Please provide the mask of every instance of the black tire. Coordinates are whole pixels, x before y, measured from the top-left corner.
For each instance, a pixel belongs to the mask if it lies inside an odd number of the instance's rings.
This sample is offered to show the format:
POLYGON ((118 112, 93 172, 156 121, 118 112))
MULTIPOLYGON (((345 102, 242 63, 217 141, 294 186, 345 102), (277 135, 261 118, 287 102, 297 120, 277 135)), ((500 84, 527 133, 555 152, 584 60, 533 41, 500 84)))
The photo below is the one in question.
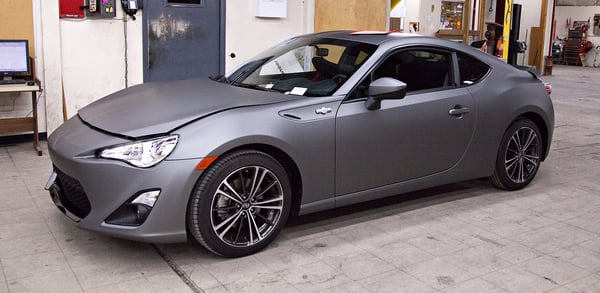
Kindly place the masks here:
POLYGON ((289 215, 291 204, 291 187, 285 170, 277 160, 267 154, 251 150, 233 152, 224 156, 211 165, 200 178, 196 185, 189 202, 187 218, 188 229, 195 239, 213 253, 227 257, 238 257, 252 254, 266 247, 277 235, 284 225, 289 215))
POLYGON ((499 188, 507 190, 518 190, 523 188, 529 184, 533 179, 538 171, 542 155, 542 137, 539 128, 530 119, 520 119, 512 123, 504 134, 499 147, 493 176, 491 177, 491 181, 499 188))

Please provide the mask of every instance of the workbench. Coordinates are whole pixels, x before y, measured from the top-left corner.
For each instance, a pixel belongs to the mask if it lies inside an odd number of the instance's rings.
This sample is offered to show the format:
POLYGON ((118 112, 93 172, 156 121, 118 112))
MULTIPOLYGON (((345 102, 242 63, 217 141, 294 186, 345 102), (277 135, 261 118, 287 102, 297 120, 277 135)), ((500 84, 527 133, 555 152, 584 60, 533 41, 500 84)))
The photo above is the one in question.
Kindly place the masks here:
POLYGON ((38 113, 37 106, 37 94, 41 89, 39 82, 35 81, 33 85, 23 84, 4 84, 0 85, 0 93, 21 93, 30 92, 32 99, 32 117, 8 118, 0 118, 0 134, 20 133, 27 132, 33 132, 33 146, 38 155, 42 156, 42 151, 39 145, 38 113))

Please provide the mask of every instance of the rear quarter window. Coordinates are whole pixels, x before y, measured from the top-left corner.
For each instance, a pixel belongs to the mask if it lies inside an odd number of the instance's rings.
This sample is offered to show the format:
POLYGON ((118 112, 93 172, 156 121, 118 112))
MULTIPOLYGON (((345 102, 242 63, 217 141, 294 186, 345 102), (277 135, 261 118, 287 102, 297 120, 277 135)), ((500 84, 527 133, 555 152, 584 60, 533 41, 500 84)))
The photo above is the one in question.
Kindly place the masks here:
POLYGON ((486 76, 490 69, 488 65, 468 55, 461 53, 456 54, 458 57, 460 80, 461 85, 469 85, 478 82, 486 76))

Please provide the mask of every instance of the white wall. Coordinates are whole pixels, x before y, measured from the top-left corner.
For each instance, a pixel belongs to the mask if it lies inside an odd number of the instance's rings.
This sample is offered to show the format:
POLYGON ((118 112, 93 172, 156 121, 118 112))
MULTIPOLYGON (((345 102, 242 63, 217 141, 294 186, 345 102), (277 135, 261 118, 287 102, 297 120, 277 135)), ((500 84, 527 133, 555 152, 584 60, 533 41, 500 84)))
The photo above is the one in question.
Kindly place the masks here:
POLYGON ((228 0, 226 5, 226 43, 225 48, 226 62, 226 73, 254 56, 263 50, 272 46, 288 38, 298 35, 314 31, 314 0, 287 0, 287 17, 283 18, 260 18, 255 16, 257 10, 258 0, 228 0), (233 52, 237 56, 234 58, 229 57, 233 52))
POLYGON ((418 34, 430 36, 434 36, 439 29, 440 25, 441 9, 441 0, 402 0, 406 2, 406 7, 405 32, 408 32, 408 24, 411 22, 418 22, 419 28, 418 34), (434 9, 433 13, 431 9, 433 4, 434 9))
POLYGON ((73 21, 62 19, 60 23, 62 74, 68 116, 75 115, 78 110, 101 97, 126 87, 125 80, 126 66, 125 47, 127 45, 128 86, 143 83, 142 50, 142 16, 139 11, 135 21, 128 17, 125 22, 119 8, 117 18, 107 19, 87 19, 83 21, 73 21), (125 26, 127 30, 127 44, 125 42, 125 26))
MULTIPOLYGON (((568 30, 566 26, 566 22, 567 18, 571 18, 572 21, 586 21, 590 18, 590 25, 593 25, 593 20, 594 14, 600 14, 600 6, 557 6, 555 11, 556 27, 556 33, 557 37, 562 38, 566 38, 568 35, 568 30)), ((593 30, 591 27, 588 31, 588 36, 593 36, 593 30)))
POLYGON ((420 0, 419 29, 419 34, 431 36, 434 36, 440 27, 441 9, 441 0, 420 0), (433 11, 431 10, 433 6, 433 11))
POLYGON ((117 17, 110 19, 96 19, 88 18, 80 20, 59 19, 57 1, 34 0, 36 11, 35 25, 36 45, 36 65, 38 78, 42 81, 43 99, 38 111, 46 114, 45 122, 40 114, 40 131, 50 133, 63 123, 63 88, 68 117, 73 116, 79 109, 101 97, 125 87, 125 27, 127 32, 127 52, 128 86, 141 83, 143 79, 142 54, 142 28, 141 11, 138 11, 137 20, 129 19, 125 24, 120 5, 117 10, 117 17))
MULTIPOLYGON (((568 35, 568 31, 566 25, 567 18, 571 18, 572 21, 587 21, 590 17, 590 25, 593 25, 593 18, 594 14, 600 14, 600 6, 557 6, 555 13, 557 37, 562 38, 566 38, 568 35)), ((600 35, 593 35, 593 28, 589 28, 588 33, 587 40, 593 43, 594 48, 600 45, 600 35)), ((593 66, 593 62, 597 51, 593 49, 586 54, 585 66, 593 66)), ((599 54, 598 58, 600 58, 599 54)))
POLYGON ((38 119, 38 123, 40 132, 46 131, 49 133, 58 127, 63 121, 62 110, 62 91, 61 87, 62 71, 61 51, 59 15, 59 9, 56 1, 49 1, 35 0, 36 13, 35 17, 36 61, 37 76, 42 82, 41 86, 43 90, 44 104, 39 107, 38 112, 45 112, 46 119, 45 121, 38 119), (45 124, 45 129, 42 124, 45 124), (41 51, 41 54, 37 53, 41 51))
MULTIPOLYGON (((420 20, 420 8, 421 0, 403 0, 401 1, 406 1, 406 8, 404 32, 409 32, 409 30, 408 26, 410 22, 419 22, 420 20)), ((422 34, 422 31, 418 33, 422 34)))

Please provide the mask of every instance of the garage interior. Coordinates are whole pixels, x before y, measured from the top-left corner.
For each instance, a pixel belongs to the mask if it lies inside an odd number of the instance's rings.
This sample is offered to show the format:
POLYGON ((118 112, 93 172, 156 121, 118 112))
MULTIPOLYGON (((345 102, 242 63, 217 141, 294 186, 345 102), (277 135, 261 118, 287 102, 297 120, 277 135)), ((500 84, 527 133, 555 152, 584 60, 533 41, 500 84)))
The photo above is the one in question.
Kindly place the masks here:
MULTIPOLYGON (((158 15, 152 23, 147 0, 132 20, 117 1, 114 16, 61 16, 57 1, 10 1, 0 2, 0 39, 27 39, 32 87, 21 93, 0 93, 0 142, 0 197, 4 203, 0 209, 0 292, 292 292, 600 292, 600 153, 600 102, 596 94, 600 89, 600 0, 508 1, 523 7, 519 38, 528 48, 515 56, 516 64, 537 67, 553 87, 552 98, 557 116, 551 154, 531 186, 518 192, 497 191, 485 180, 463 182, 321 213, 292 218, 272 246, 256 255, 237 259, 225 259, 214 256, 196 244, 153 245, 110 238, 78 229, 55 208, 43 187, 52 168, 44 138, 79 109, 110 92, 152 80, 146 67, 151 57, 142 53, 163 48, 165 38, 186 32, 185 27, 158 15)), ((392 8, 410 1, 349 1, 340 9, 335 1, 284 1, 288 7, 284 17, 257 17, 257 1, 220 1, 218 44, 215 48, 218 62, 208 70, 226 72, 261 50, 291 35, 334 29, 410 30, 466 42, 485 39, 485 32, 490 30, 485 14, 502 6, 497 0, 418 1, 418 12, 411 14, 408 7, 394 18, 392 8), (442 6, 454 10, 460 4, 473 7, 470 21, 441 21, 442 6), (243 29, 253 28, 257 31, 241 36, 243 29), (244 41, 256 44, 243 48, 244 41), (267 41, 255 41, 262 35, 267 41)), ((495 35, 499 23, 494 20, 492 25, 495 35)))

